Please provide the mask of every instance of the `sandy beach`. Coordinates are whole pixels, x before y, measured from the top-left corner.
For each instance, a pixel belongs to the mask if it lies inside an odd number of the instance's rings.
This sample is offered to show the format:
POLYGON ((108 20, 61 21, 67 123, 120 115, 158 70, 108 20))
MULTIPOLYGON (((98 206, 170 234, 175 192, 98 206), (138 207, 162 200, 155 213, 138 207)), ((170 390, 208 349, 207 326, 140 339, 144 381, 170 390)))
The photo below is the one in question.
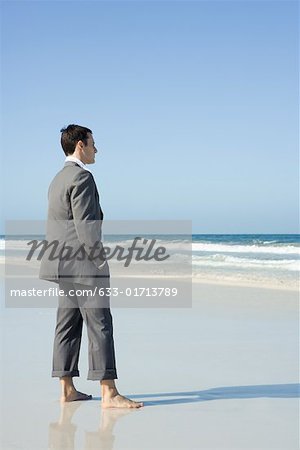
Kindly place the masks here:
POLYGON ((101 410, 99 382, 87 381, 87 339, 85 327, 80 360, 80 378, 74 378, 77 389, 93 394, 94 400, 61 405, 59 401, 59 382, 51 377, 52 340, 55 322, 55 309, 7 309, 2 302, 1 315, 2 348, 1 357, 2 449, 112 449, 116 450, 171 449, 193 450, 204 449, 271 449, 294 450, 299 449, 299 422, 298 291, 196 282, 193 286, 193 307, 182 309, 113 309, 118 375, 117 387, 124 394, 144 402, 145 407, 137 411, 101 410))
POLYGON ((299 6, 297 0, 83 1, 6 1, 1 2, 1 86, 2 94, 0 258, 0 450, 300 450, 300 348, 299 93, 299 6), (145 405, 139 409, 102 408, 101 391, 107 407, 121 398, 110 399, 97 378, 114 378, 117 371, 116 386, 120 394, 145 405), (64 393, 59 375, 77 374, 73 379, 77 394, 66 379, 64 393), (82 312, 57 310, 59 304, 82 312), (76 397, 90 400, 61 403, 76 397), (83 324, 78 368, 78 347, 83 324), (111 305, 110 311, 94 310, 111 305))

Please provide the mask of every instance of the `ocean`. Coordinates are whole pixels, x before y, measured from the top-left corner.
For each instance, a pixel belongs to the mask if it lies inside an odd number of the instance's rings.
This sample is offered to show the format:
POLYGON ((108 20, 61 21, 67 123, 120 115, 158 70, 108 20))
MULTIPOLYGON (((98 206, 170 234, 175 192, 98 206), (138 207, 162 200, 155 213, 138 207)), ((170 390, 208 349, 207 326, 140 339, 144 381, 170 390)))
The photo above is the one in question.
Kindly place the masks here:
MULTIPOLYGON (((239 282, 248 282, 258 284, 271 284, 297 288, 299 284, 300 256, 300 234, 192 234, 192 274, 195 281, 199 280, 239 282)), ((162 246, 165 241, 167 247, 173 246, 175 254, 183 243, 187 242, 186 236, 154 236, 162 246)), ((20 236, 11 240, 7 239, 10 251, 20 254, 28 249, 25 236, 20 236)), ((114 236, 114 238, 109 237, 104 241, 105 245, 114 242, 128 242, 128 236, 114 236)), ((5 236, 1 235, 0 240, 0 254, 2 262, 4 262, 5 236)))
POLYGON ((196 278, 212 278, 218 280, 236 280, 279 285, 287 285, 295 287, 299 286, 300 254, 300 234, 266 234, 202 235, 196 234, 192 236, 192 242, 193 254, 192 258, 193 264, 193 276, 196 278))

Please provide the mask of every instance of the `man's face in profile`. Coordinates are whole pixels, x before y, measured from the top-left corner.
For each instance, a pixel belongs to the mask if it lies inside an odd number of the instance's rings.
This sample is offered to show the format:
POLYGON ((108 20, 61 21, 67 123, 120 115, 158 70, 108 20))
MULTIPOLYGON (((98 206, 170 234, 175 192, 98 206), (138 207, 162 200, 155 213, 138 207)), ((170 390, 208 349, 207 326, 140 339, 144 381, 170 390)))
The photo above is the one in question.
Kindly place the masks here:
POLYGON ((83 142, 83 147, 81 149, 81 159, 84 164, 94 164, 95 162, 95 155, 97 152, 97 150, 95 146, 95 142, 92 134, 88 132, 87 146, 86 144, 85 146, 83 142))

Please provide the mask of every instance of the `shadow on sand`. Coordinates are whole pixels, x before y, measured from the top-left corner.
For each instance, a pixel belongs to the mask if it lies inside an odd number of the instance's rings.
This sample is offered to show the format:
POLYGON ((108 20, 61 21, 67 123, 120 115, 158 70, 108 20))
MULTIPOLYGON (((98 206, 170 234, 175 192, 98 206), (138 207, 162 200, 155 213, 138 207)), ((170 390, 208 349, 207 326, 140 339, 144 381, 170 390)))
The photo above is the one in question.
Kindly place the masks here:
MULTIPOLYGON (((278 384, 276 385, 266 385, 222 387, 199 391, 189 391, 132 395, 127 396, 133 399, 136 398, 143 401, 145 406, 153 406, 172 405, 213 400, 236 399, 246 399, 266 397, 273 398, 295 398, 300 397, 300 384, 278 384), (148 401, 147 398, 152 399, 148 401)), ((100 449, 107 450, 113 450, 116 436, 114 430, 117 421, 128 414, 141 414, 144 408, 138 409, 107 409, 97 408, 98 424, 94 431, 85 430, 83 449, 88 450, 100 449)), ((60 415, 57 422, 49 424, 48 444, 48 448, 59 450, 75 450, 76 439, 75 435, 78 427, 72 421, 73 416, 80 405, 87 405, 92 401, 101 400, 101 397, 93 397, 93 400, 61 404, 60 415)))
MULTIPOLYGON (((144 403, 144 406, 151 406, 168 405, 199 402, 214 400, 237 399, 242 399, 261 398, 265 397, 272 398, 296 398, 300 397, 300 384, 276 384, 274 385, 259 385, 241 386, 219 387, 206 390, 192 391, 187 391, 164 393, 141 394, 137 395, 124 394, 132 399, 137 398, 144 403), (153 400, 143 400, 148 398, 153 400)), ((93 400, 100 400, 99 396, 93 400)))

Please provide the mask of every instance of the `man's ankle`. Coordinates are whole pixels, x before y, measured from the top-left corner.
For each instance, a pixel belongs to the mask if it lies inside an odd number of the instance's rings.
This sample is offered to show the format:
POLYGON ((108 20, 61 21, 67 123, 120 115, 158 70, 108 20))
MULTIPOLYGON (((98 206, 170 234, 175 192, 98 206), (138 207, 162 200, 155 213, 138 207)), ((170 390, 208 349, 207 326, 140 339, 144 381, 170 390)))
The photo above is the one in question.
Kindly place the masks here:
POLYGON ((115 380, 113 379, 105 379, 100 381, 101 387, 114 388, 116 388, 115 384, 115 380))
POLYGON ((73 382, 73 381, 72 377, 62 377, 60 378, 62 389, 63 391, 68 393, 69 392, 75 389, 73 382))
POLYGON ((100 385, 101 383, 101 389, 102 395, 112 395, 118 393, 114 380, 101 380, 100 385))

